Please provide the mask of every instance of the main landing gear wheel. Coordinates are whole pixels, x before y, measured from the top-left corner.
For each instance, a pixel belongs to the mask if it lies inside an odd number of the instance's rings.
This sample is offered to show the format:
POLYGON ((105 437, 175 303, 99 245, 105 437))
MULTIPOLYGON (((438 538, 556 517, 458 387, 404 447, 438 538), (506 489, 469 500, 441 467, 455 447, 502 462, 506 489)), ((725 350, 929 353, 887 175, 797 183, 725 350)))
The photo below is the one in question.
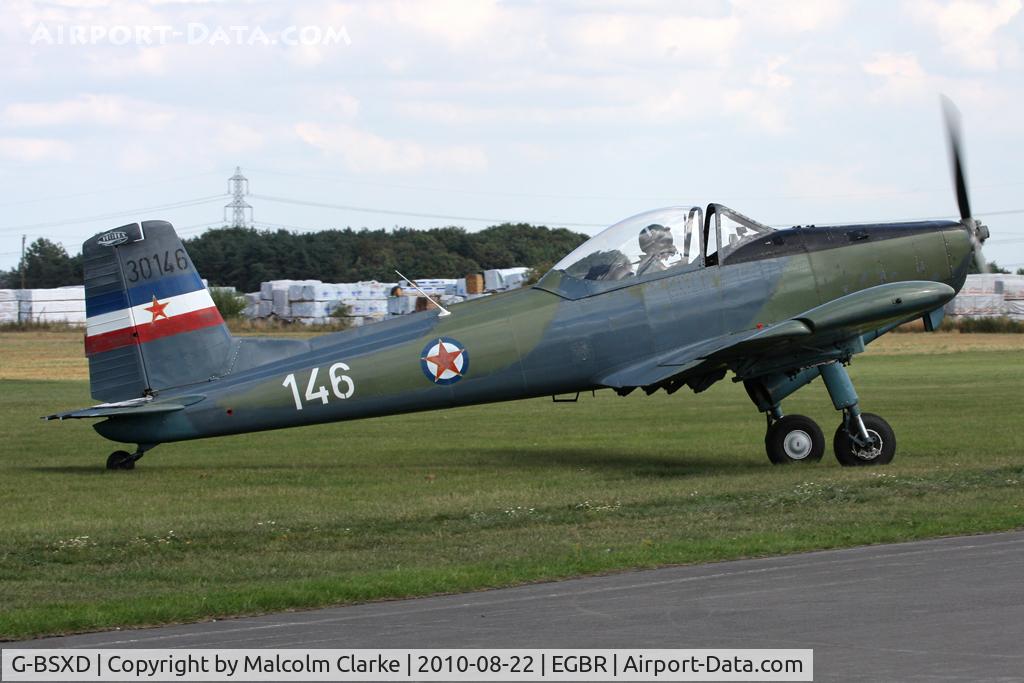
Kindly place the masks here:
POLYGON ((870 444, 858 444, 847 431, 846 420, 840 424, 835 433, 833 446, 837 460, 843 466, 866 466, 881 465, 890 463, 895 455, 896 441, 894 432, 890 425, 882 418, 877 415, 869 413, 862 413, 861 418, 871 440, 870 444))
POLYGON ((822 458, 825 447, 825 436, 815 421, 808 417, 800 415, 787 415, 772 423, 765 436, 765 444, 768 457, 773 464, 784 464, 798 462, 817 462, 822 458))
POLYGON ((133 454, 120 450, 114 452, 109 455, 106 464, 107 470, 130 470, 134 469, 136 459, 133 454))

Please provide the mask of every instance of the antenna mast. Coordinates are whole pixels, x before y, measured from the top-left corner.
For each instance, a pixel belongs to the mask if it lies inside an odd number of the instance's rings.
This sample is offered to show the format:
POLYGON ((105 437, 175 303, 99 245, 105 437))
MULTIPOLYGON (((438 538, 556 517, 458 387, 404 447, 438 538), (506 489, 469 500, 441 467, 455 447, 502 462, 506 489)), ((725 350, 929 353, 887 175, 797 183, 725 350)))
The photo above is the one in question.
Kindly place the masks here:
POLYGON ((25 289, 26 282, 25 263, 26 235, 23 234, 21 242, 21 258, 19 266, 20 270, 21 289, 25 289))

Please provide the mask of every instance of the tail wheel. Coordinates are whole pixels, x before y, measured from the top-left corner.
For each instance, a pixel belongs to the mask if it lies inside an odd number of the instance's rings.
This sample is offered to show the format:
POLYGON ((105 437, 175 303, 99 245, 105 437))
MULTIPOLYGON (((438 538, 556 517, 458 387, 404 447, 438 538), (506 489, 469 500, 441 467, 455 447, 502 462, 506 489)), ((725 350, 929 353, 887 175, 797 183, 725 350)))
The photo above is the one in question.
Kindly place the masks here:
POLYGON ((893 460, 896 448, 896 441, 894 432, 890 425, 880 416, 869 413, 862 413, 861 417, 871 440, 870 444, 865 445, 856 443, 848 432, 845 423, 840 424, 836 431, 833 444, 836 457, 840 464, 844 466, 868 466, 888 464, 893 460))
POLYGON ((800 415, 787 415, 774 422, 768 429, 765 439, 766 452, 772 464, 784 464, 798 462, 817 462, 822 458, 825 447, 825 438, 821 429, 815 421, 808 417, 800 415))

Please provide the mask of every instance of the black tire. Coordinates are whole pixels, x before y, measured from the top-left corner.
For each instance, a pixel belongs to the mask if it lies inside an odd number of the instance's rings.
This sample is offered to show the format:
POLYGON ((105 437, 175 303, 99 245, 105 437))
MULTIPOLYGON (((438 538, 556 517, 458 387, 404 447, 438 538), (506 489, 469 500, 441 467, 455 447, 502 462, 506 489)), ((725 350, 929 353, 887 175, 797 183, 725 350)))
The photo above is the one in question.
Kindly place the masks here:
POLYGON ((126 451, 121 450, 112 452, 108 457, 106 464, 107 470, 130 470, 134 469, 135 461, 131 454, 126 451))
POLYGON ((890 425, 880 416, 869 413, 862 413, 861 417, 871 439, 881 441, 870 449, 858 447, 846 431, 845 424, 841 423, 836 431, 833 444, 836 457, 841 466, 871 466, 888 464, 893 460, 896 449, 896 440, 894 432, 890 425))
POLYGON ((821 429, 815 421, 808 417, 800 415, 787 415, 776 421, 769 427, 765 437, 765 446, 769 459, 773 464, 808 463, 820 461, 825 451, 825 438, 821 429))

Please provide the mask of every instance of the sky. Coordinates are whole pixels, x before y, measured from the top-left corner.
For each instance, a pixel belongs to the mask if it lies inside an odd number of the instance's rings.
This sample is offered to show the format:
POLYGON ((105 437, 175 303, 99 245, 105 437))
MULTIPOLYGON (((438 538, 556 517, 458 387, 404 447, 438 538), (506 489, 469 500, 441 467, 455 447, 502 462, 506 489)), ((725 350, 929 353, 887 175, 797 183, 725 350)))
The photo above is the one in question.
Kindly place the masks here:
POLYGON ((239 165, 248 179, 257 227, 296 229, 462 226, 472 231, 507 220, 566 226, 590 234, 625 217, 660 206, 723 203, 764 223, 781 226, 954 216, 956 212, 938 97, 945 92, 961 109, 973 212, 991 227, 986 257, 1003 265, 1024 266, 1024 13, 1021 0, 911 0, 892 2, 829 0, 588 1, 530 2, 383 0, 372 2, 244 0, 3 0, 0 14, 0 269, 17 265, 22 235, 51 238, 77 254, 84 239, 107 228, 147 219, 169 219, 185 237, 223 224, 228 178, 239 165))

